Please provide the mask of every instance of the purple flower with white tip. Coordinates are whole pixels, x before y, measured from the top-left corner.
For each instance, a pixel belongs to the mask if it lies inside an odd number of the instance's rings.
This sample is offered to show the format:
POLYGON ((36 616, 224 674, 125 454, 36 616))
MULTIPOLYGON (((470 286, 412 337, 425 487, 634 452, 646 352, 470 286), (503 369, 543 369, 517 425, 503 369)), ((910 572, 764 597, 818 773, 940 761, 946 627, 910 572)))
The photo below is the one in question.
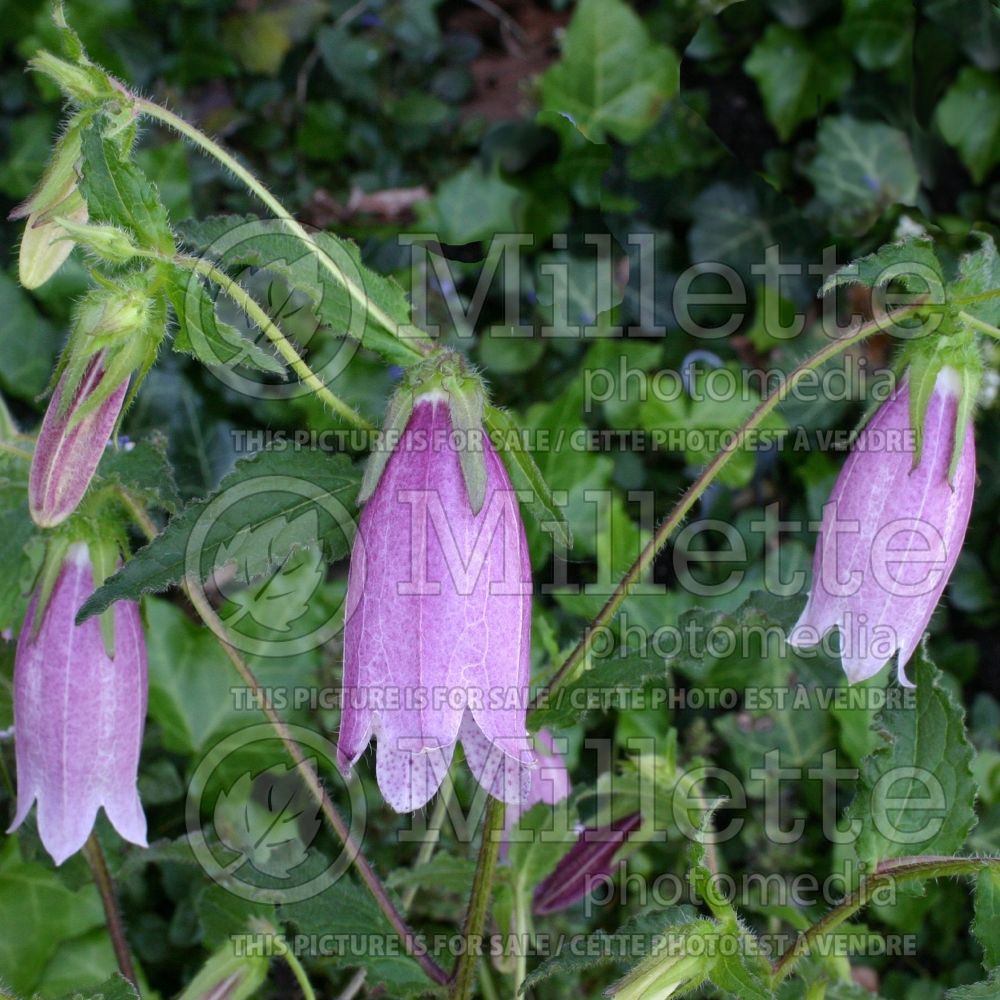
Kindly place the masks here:
POLYGON ((960 404, 963 390, 958 371, 946 366, 937 372, 922 418, 919 461, 914 465, 917 437, 911 417, 911 387, 907 381, 883 404, 860 435, 839 476, 824 511, 814 562, 812 586, 806 607, 788 639, 795 646, 815 646, 834 625, 840 629, 842 665, 851 683, 873 677, 897 652, 900 682, 909 685, 903 668, 916 649, 951 574, 963 544, 972 504, 976 474, 973 422, 960 404))
POLYGON ((137 790, 137 773, 147 702, 147 658, 138 604, 124 600, 113 605, 114 656, 109 656, 98 617, 75 625, 75 614, 95 589, 90 554, 85 543, 70 546, 38 623, 35 619, 41 596, 34 596, 21 631, 15 656, 14 709, 17 786, 17 812, 8 833, 22 824, 34 802, 38 803, 37 826, 43 844, 58 866, 85 844, 101 806, 123 839, 146 847, 146 821, 137 790))
POLYGON ((419 809, 435 793, 445 776, 457 741, 462 740, 469 767, 487 792, 513 803, 525 795, 534 756, 525 725, 530 658, 531 566, 517 499, 502 462, 482 428, 483 388, 454 354, 433 358, 408 378, 389 407, 383 429, 384 449, 373 453, 361 492, 367 499, 352 550, 345 617, 343 707, 337 754, 341 768, 347 773, 374 737, 377 741, 376 776, 385 800, 399 813, 419 809))
POLYGON ((63 400, 68 374, 64 374, 51 399, 40 429, 31 466, 29 484, 29 502, 32 519, 41 527, 50 528, 59 524, 76 510, 91 481, 120 414, 128 388, 128 378, 116 386, 106 398, 81 416, 80 411, 99 389, 106 374, 102 358, 99 354, 91 360, 69 404, 64 406, 63 400))

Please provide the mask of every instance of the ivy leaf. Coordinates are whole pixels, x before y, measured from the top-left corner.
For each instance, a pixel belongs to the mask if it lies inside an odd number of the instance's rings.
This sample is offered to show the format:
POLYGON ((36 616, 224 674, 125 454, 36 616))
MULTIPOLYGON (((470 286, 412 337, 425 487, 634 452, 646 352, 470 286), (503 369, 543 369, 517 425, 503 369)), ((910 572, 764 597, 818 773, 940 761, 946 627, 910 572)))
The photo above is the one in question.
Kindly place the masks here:
POLYGON ((940 673, 921 648, 912 661, 916 687, 909 699, 900 688, 878 713, 872 726, 882 742, 862 763, 860 783, 846 817, 861 824, 855 847, 857 860, 871 872, 883 861, 917 854, 953 854, 960 850, 976 822, 975 807, 976 788, 972 773, 973 750, 966 734, 963 709, 940 681, 940 673))
POLYGON ((870 72, 892 68, 909 52, 912 44, 914 9, 911 0, 846 0, 844 18, 841 24, 842 37, 851 48, 860 65, 870 72))
POLYGON ((543 531, 550 532, 557 543, 567 551, 572 547, 572 532, 564 511, 556 502, 552 492, 530 451, 525 446, 523 432, 508 412, 488 405, 484 412, 485 427, 504 462, 514 488, 522 502, 543 531))
POLYGON ((540 83, 543 112, 567 118, 589 141, 601 143, 610 135, 626 143, 634 142, 653 125, 667 101, 677 93, 679 86, 679 61, 673 50, 652 40, 645 26, 631 8, 620 0, 580 0, 566 34, 563 58, 545 73, 540 83))
POLYGON ((175 351, 193 356, 209 367, 246 365, 262 371, 278 374, 286 373, 285 365, 269 349, 263 348, 242 332, 219 319, 215 303, 201 278, 184 269, 171 267, 168 294, 178 325, 172 344, 175 351))
POLYGON ((975 895, 975 918, 972 925, 972 931, 983 950, 983 965, 988 970, 1000 967, 1000 871, 992 867, 981 871, 977 879, 975 895))
POLYGON ((805 171, 813 183, 820 203, 830 211, 831 227, 837 231, 859 234, 865 232, 878 218, 885 208, 897 203, 914 205, 919 185, 919 176, 906 134, 880 122, 865 122, 848 115, 824 118, 818 130, 816 156, 805 171))
MULTIPOLYGON (((214 827, 224 845, 261 873, 280 879, 288 878, 296 867, 306 861, 308 848, 321 827, 320 810, 298 772, 300 765, 289 766, 279 763, 255 775, 248 771, 220 793, 216 801, 213 816, 214 827)), ((239 864, 235 859, 227 866, 233 871, 238 870, 239 864)), ((314 766, 316 761, 306 761, 302 767, 314 766)))
POLYGON ((420 225, 434 233, 441 242, 460 245, 489 239, 497 233, 508 232, 514 228, 514 208, 521 195, 519 189, 505 182, 496 171, 487 174, 478 164, 472 164, 441 182, 431 199, 417 206, 420 225))
POLYGON ((168 256, 174 254, 175 246, 166 211, 154 186, 134 163, 121 155, 113 141, 103 138, 97 123, 93 123, 83 131, 81 143, 82 161, 81 191, 87 203, 91 220, 121 226, 131 231, 139 243, 168 256))
POLYGON ((837 32, 833 29, 808 36, 779 24, 771 24, 751 52, 744 65, 746 72, 755 79, 760 90, 768 116, 782 141, 787 141, 800 123, 815 117, 829 104, 841 96, 850 85, 853 73, 850 57, 844 50, 837 32))
MULTIPOLYGON (((83 621, 121 599, 137 599, 142 593, 160 592, 182 579, 193 568, 204 580, 218 568, 220 555, 228 560, 240 534, 263 529, 272 522, 293 520, 307 511, 314 511, 320 523, 316 541, 323 543, 326 557, 333 561, 348 552, 354 523, 346 523, 358 489, 359 475, 347 457, 314 451, 263 451, 240 461, 212 495, 192 503, 168 523, 167 528, 103 584, 81 608, 77 621, 83 621), (201 525, 202 536, 192 565, 188 550, 193 531, 208 508, 218 497, 217 513, 201 525), (234 501, 226 504, 224 495, 231 490, 234 501)), ((288 545, 272 545, 266 560, 271 568, 285 559, 298 540, 294 533, 280 535, 288 545)))
POLYGON ((936 112, 937 124, 946 142, 957 149, 960 157, 977 184, 983 182, 991 170, 1000 160, 1000 82, 995 73, 968 66, 963 69, 938 106, 936 112))
POLYGON ((185 222, 178 228, 183 239, 229 270, 258 266, 283 277, 291 288, 308 296, 321 323, 336 336, 346 336, 361 342, 394 364, 408 365, 421 354, 396 334, 411 324, 411 309, 403 289, 393 280, 377 273, 363 264, 357 245, 321 230, 310 234, 319 249, 315 251, 280 220, 261 220, 251 216, 216 216, 203 220, 185 222))

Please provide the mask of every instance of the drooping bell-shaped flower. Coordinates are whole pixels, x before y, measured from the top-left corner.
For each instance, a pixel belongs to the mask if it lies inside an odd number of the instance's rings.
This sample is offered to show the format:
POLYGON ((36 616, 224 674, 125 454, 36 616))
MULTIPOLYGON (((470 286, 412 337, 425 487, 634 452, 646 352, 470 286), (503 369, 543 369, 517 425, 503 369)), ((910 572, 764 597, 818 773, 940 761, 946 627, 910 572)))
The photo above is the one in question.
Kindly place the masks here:
POLYGON ((884 403, 863 430, 842 469, 824 511, 814 560, 812 585, 806 607, 788 639, 795 646, 815 646, 834 625, 840 629, 842 662, 850 682, 857 682, 875 675, 897 652, 900 682, 907 684, 904 667, 916 649, 949 578, 961 550, 971 510, 976 474, 975 445, 969 404, 960 404, 964 389, 958 371, 944 365, 928 383, 934 387, 915 414, 911 398, 911 377, 884 403))
POLYGON ((525 725, 530 658, 531 566, 518 501, 503 464, 482 428, 483 389, 455 354, 435 357, 410 373, 387 412, 382 445, 372 454, 361 495, 367 498, 352 551, 345 616, 343 699, 337 759, 346 773, 375 736, 377 741, 376 776, 385 800, 399 812, 412 811, 424 805, 443 781, 457 741, 462 740, 469 766, 483 787, 507 801, 518 801, 525 792, 525 771, 535 760, 525 725))
POLYGON ((141 288, 98 288, 87 295, 77 308, 73 331, 63 359, 61 376, 51 398, 38 435, 29 477, 29 504, 32 518, 40 527, 51 528, 61 523, 76 509, 87 490, 126 401, 133 373, 138 372, 140 378, 151 364, 163 334, 165 317, 141 288))
POLYGON ((147 656, 139 609, 133 601, 119 601, 112 608, 113 657, 109 655, 100 619, 94 617, 77 626, 74 620, 79 608, 96 588, 88 545, 77 542, 68 548, 50 594, 35 593, 20 633, 15 656, 14 719, 17 780, 17 811, 9 833, 22 824, 33 803, 37 802, 37 826, 42 843, 58 865, 81 848, 91 832, 100 806, 124 840, 146 846, 146 821, 137 791, 137 773, 147 702, 147 656))

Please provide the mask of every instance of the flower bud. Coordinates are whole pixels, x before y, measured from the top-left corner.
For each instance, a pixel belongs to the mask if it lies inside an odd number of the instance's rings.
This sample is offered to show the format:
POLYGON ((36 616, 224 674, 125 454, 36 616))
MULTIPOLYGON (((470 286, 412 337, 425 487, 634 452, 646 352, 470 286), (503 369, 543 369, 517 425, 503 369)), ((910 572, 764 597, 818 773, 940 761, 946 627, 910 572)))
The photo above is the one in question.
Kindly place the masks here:
POLYGON ((114 657, 109 657, 97 617, 77 626, 74 616, 96 587, 88 545, 76 542, 68 549, 48 600, 35 593, 22 627, 15 654, 14 711, 17 782, 17 812, 8 833, 21 825, 34 802, 38 803, 37 826, 42 843, 58 865, 82 847, 90 833, 100 806, 123 839, 146 847, 146 822, 137 791, 137 771, 147 703, 147 658, 138 604, 123 600, 113 606, 114 657))
POLYGON ((263 955, 251 954, 237 954, 232 942, 213 954, 180 995, 177 1000, 245 1000, 256 995, 266 979, 269 962, 263 955))
POLYGON ((597 881, 608 877, 613 873, 615 856, 641 824, 641 813, 636 812, 612 822, 608 826, 587 828, 582 830, 576 843, 560 860, 553 871, 536 886, 533 901, 533 912, 539 916, 563 910, 589 895, 597 881))
POLYGON ((904 383, 881 407, 861 433, 838 478, 824 512, 814 559, 812 585, 806 607, 788 638, 794 646, 815 646, 834 625, 840 629, 842 664, 851 683, 873 677, 897 651, 900 683, 909 685, 903 668, 915 651, 959 556, 970 515, 976 476, 975 446, 972 421, 968 414, 960 427, 962 384, 957 372, 949 366, 938 371, 924 411, 922 434, 916 435, 911 418, 909 382, 904 383))
POLYGON ((401 390, 411 397, 385 421, 403 427, 400 438, 381 458, 381 472, 368 481, 371 495, 362 513, 352 552, 345 614, 343 711, 338 746, 339 766, 348 772, 374 735, 378 740, 376 767, 379 786, 388 803, 400 813, 420 808, 438 789, 459 739, 463 741, 469 766, 484 789, 513 802, 523 795, 524 781, 497 781, 497 765, 530 768, 535 761, 525 724, 530 656, 531 568, 518 502, 502 462, 480 424, 466 433, 462 430, 470 409, 455 417, 457 402, 434 370, 427 381, 410 383, 401 390), (482 466, 482 499, 477 511, 460 456, 466 447, 477 453, 482 466))
POLYGON ((38 435, 29 477, 29 505, 32 518, 39 527, 50 528, 61 523, 75 510, 86 492, 119 416, 128 388, 128 378, 108 390, 104 353, 92 358, 70 400, 65 399, 70 372, 64 373, 50 401, 38 435), (99 392, 105 396, 97 406, 88 406, 89 401, 96 398, 99 392))

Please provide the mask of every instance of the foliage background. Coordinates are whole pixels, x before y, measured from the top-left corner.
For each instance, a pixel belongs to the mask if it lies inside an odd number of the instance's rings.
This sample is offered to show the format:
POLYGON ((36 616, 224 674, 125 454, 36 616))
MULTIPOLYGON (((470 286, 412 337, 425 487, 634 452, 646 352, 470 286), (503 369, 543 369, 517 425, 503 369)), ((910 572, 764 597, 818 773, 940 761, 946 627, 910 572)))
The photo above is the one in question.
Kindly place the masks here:
MULTIPOLYGON (((832 242, 843 262, 873 249, 916 222, 959 238, 975 224, 994 230, 1000 219, 1000 18, 987 0, 754 0, 733 4, 700 0, 639 4, 634 18, 616 2, 584 4, 578 38, 559 59, 572 5, 389 0, 314 2, 72 0, 69 16, 96 61, 226 141, 304 221, 355 237, 372 267, 408 280, 408 250, 397 243, 399 232, 437 232, 454 278, 433 287, 431 317, 485 369, 497 400, 533 427, 732 427, 746 414, 738 408, 625 399, 584 413, 583 372, 625 357, 647 373, 679 365, 700 343, 677 329, 670 294, 676 275, 693 262, 721 259, 747 275, 770 243, 810 263, 832 242), (601 325, 589 233, 611 233, 619 283, 613 318, 626 326, 640 315, 624 234, 657 235, 655 316, 669 335, 614 343, 576 337, 516 339, 487 328, 500 315, 502 287, 493 287, 478 332, 452 328, 446 301, 472 293, 490 236, 514 231, 533 233, 536 248, 525 257, 523 315, 536 331, 553 318, 544 265, 569 257, 575 325, 601 325), (589 91, 594 59, 607 59, 614 104, 589 91), (556 113, 577 99, 576 127, 556 113)), ((247 912, 208 882, 177 845, 185 780, 206 748, 249 717, 234 710, 227 662, 175 601, 157 597, 148 603, 152 687, 141 783, 158 848, 139 856, 106 837, 121 882, 127 926, 147 984, 162 996, 176 993, 247 912)), ((978 417, 980 483, 965 551, 932 626, 931 653, 970 715, 981 818, 967 845, 978 853, 1000 851, 1000 630, 997 441, 1000 417, 991 405, 978 417)), ((20 994, 54 996, 106 977, 114 966, 98 903, 79 858, 55 872, 30 834, 0 841, 0 975, 20 994)), ((233 430, 328 427, 331 418, 309 399, 291 404, 258 402, 225 391, 192 359, 165 351, 125 423, 130 437, 165 434, 181 498, 200 497, 213 489, 238 458, 233 430)), ((655 490, 657 516, 664 514, 708 455, 611 449, 602 454, 558 453, 538 456, 550 484, 567 492, 576 541, 569 573, 577 581, 594 580, 600 551, 617 573, 632 561, 640 536, 628 490, 655 490), (583 490, 613 488, 611 517, 596 522, 583 490)), ((855 764, 872 745, 867 712, 613 712, 588 719, 591 735, 664 735, 676 726, 683 759, 705 756, 744 775, 778 745, 808 766, 830 747, 855 764)), ((743 528, 752 549, 746 586, 722 599, 698 600, 675 586, 666 597, 630 599, 627 612, 651 629, 689 613, 734 610, 761 582, 763 546, 745 527, 765 502, 778 499, 786 516, 816 518, 843 456, 816 450, 747 456, 699 509, 743 528)), ((25 59, 53 40, 43 3, 5 0, 0 5, 0 199, 5 212, 31 192, 60 122, 59 98, 45 82, 24 72, 25 59)), ((35 295, 16 286, 17 224, 3 223, 0 283, 0 387, 23 426, 34 424, 74 298, 85 288, 86 271, 77 257, 35 295)), ((965 886, 945 883, 866 916, 873 926, 918 934, 917 958, 868 962, 881 996, 932 1000, 950 986, 979 979, 980 949, 967 932, 973 909, 965 886)), ((255 209, 231 179, 165 131, 147 128, 139 161, 156 181, 173 219, 255 209)), ((824 873, 834 860, 818 829, 820 803, 805 786, 788 795, 787 807, 809 821, 807 838, 790 849, 765 843, 749 803, 746 832, 724 855, 728 869, 824 873)), ((777 342, 758 319, 759 295, 736 334, 709 346, 726 365, 789 368, 818 341, 777 342)), ((600 601, 584 595, 538 601, 534 655, 539 669, 572 641, 600 601)), ((415 903, 416 921, 446 927, 469 881, 466 848, 453 844, 415 903)), ((795 663, 699 662, 682 657, 673 667, 679 685, 741 684, 759 670, 779 679, 804 668, 795 663)), ((336 684, 340 653, 335 649, 257 665, 269 684, 336 684)), ((335 388, 377 422, 393 375, 363 353, 335 388)), ((790 405, 781 412, 791 427, 851 429, 865 407, 862 400, 821 406, 790 405)), ((409 861, 392 843, 395 816, 374 807, 368 841, 382 872, 409 861)), ((613 978, 606 966, 547 979, 542 996, 591 995, 613 978)), ((631 860, 638 872, 684 871, 680 845, 644 846, 631 860)), ((323 995, 334 996, 351 973, 332 958, 309 967, 323 995)), ((811 538, 782 539, 786 568, 809 565, 811 538)), ((570 756, 579 787, 597 780, 576 731, 570 756)), ((783 290, 790 304, 814 314, 817 279, 783 290)), ((415 979, 405 964, 371 971, 404 993, 415 979)), ((363 903, 347 885, 317 926, 363 903)), ((0 729, 10 724, 10 648, 0 689, 0 729)), ((295 987, 276 962, 264 994, 284 996, 295 987)), ((549 557, 546 536, 530 527, 533 559, 544 573, 549 557)), ((1 795, 11 809, 13 754, 4 746, 1 795)), ((633 912, 612 904, 596 923, 612 931, 633 912)), ((873 367, 886 363, 888 344, 875 339, 862 349, 873 367)), ((334 714, 298 712, 298 720, 335 732, 334 714)), ((585 929, 581 911, 551 918, 559 929, 585 929)), ((670 558, 658 562, 657 579, 672 582, 670 558)), ((344 583, 336 571, 326 585, 333 600, 344 583)))

